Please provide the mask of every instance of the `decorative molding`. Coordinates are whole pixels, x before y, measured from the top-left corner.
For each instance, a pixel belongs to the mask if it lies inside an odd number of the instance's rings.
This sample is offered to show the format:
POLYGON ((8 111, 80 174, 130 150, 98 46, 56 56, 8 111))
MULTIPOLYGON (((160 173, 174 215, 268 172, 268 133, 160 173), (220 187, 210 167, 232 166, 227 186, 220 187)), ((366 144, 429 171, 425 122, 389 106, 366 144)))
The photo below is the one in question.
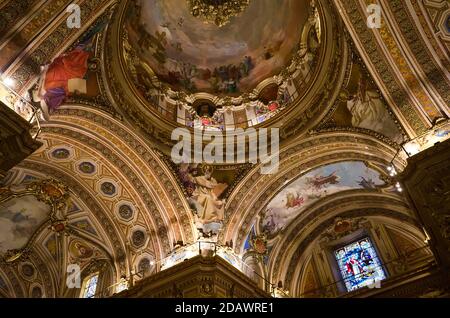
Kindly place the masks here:
POLYGON ((82 200, 103 226, 111 242, 114 252, 114 256, 121 269, 125 272, 126 253, 123 247, 123 243, 120 239, 121 236, 103 208, 99 205, 96 199, 94 199, 74 177, 65 173, 50 165, 27 160, 20 164, 19 167, 43 173, 63 182, 72 192, 77 193, 78 197, 82 200))
MULTIPOLYGON (((329 218, 309 232, 308 236, 298 244, 288 263, 286 273, 284 278, 285 286, 290 286, 292 281, 294 278, 293 276, 298 264, 299 259, 308 246, 322 234, 328 228, 334 224, 335 220, 334 218, 329 218)), ((417 221, 411 217, 404 214, 383 208, 363 208, 361 209, 355 209, 338 214, 337 217, 345 219, 374 216, 383 216, 397 219, 418 226, 417 221)), ((327 206, 317 210, 314 214, 309 216, 295 226, 295 229, 290 232, 293 234, 301 229, 306 227, 311 222, 320 214, 327 210, 333 209, 340 202, 333 202, 327 206)), ((275 269, 280 268, 281 258, 279 256, 274 264, 275 269)), ((278 269, 273 272, 272 277, 278 277, 280 270, 278 269)), ((284 240, 291 242, 295 242, 295 238, 291 237, 284 240)), ((280 249, 282 250, 286 250, 285 248, 280 249)))
POLYGON ((42 230, 42 229, 47 228, 49 223, 56 219, 66 205, 69 195, 67 186, 56 180, 51 179, 29 184, 24 190, 15 191, 10 188, 0 188, 0 203, 3 203, 15 198, 31 195, 35 197, 39 201, 44 203, 50 207, 50 213, 43 222, 43 223, 32 235, 24 246, 17 250, 9 250, 4 255, 0 255, 0 264, 8 264, 22 261, 28 259, 34 242, 36 238, 42 230))
MULTIPOLYGON (((295 144, 280 150, 280 157, 279 170, 277 177, 261 175, 257 166, 248 173, 231 195, 227 203, 225 211, 225 231, 221 233, 220 241, 224 242, 232 239, 235 243, 235 248, 238 253, 254 219, 276 193, 280 191, 288 180, 292 180, 312 169, 324 164, 343 161, 357 161, 372 162, 378 164, 374 167, 382 175, 386 173, 379 168, 389 164, 389 160, 395 156, 396 150, 390 146, 368 136, 340 131, 334 131, 325 133, 312 133, 308 139, 299 141, 295 144), (367 149, 363 151, 361 145, 365 145, 367 149), (327 152, 331 154, 323 154, 327 152)), ((395 162, 401 166, 407 163, 395 162)))
MULTIPOLYGON (((168 252, 171 248, 171 243, 164 227, 164 219, 156 204, 148 193, 148 191, 141 179, 116 153, 112 152, 109 148, 93 139, 82 134, 77 131, 71 130, 65 128, 48 125, 42 128, 42 134, 48 133, 58 135, 63 135, 85 144, 89 147, 93 147, 98 151, 102 152, 104 157, 114 164, 134 186, 147 206, 152 209, 152 216, 158 225, 157 234, 163 241, 163 251, 168 252)), ((164 181, 169 181, 167 176, 163 169, 156 169, 161 164, 153 160, 154 155, 143 147, 140 141, 118 125, 110 121, 106 121, 105 117, 96 115, 85 110, 61 109, 58 114, 85 116, 88 120, 100 125, 126 142, 131 149, 136 149, 141 157, 150 164, 159 180, 164 181)), ((186 215, 187 211, 181 207, 185 206, 184 198, 180 197, 173 187, 170 189, 164 190, 171 199, 175 207, 179 207, 173 213, 179 214, 180 222, 180 226, 183 230, 187 240, 192 242, 193 236, 192 225, 188 222, 189 218, 186 215)))
POLYGON ((355 42, 359 42, 363 47, 364 51, 364 55, 368 56, 373 67, 372 71, 378 74, 384 85, 385 93, 391 97, 401 114, 414 131, 415 136, 422 133, 428 128, 421 118, 414 105, 410 101, 404 89, 401 87, 393 76, 394 72, 392 68, 386 60, 382 53, 374 34, 372 30, 366 27, 366 17, 359 11, 360 6, 357 0, 349 0, 335 4, 340 9, 345 9, 340 11, 345 20, 352 25, 352 37, 356 37, 355 42))

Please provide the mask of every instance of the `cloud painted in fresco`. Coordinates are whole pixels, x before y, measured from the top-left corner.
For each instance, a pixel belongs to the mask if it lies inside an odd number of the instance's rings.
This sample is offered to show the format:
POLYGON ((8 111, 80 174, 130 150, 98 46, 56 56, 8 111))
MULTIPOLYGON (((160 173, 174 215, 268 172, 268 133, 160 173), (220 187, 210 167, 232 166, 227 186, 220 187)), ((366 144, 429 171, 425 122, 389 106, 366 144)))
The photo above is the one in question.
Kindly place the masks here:
POLYGON ((373 188, 377 185, 383 185, 384 183, 380 178, 379 173, 372 169, 367 167, 361 162, 342 162, 328 165, 315 169, 300 177, 285 188, 268 204, 263 221, 263 227, 269 234, 273 235, 284 228, 294 219, 307 207, 325 197, 338 192, 354 189, 373 188))

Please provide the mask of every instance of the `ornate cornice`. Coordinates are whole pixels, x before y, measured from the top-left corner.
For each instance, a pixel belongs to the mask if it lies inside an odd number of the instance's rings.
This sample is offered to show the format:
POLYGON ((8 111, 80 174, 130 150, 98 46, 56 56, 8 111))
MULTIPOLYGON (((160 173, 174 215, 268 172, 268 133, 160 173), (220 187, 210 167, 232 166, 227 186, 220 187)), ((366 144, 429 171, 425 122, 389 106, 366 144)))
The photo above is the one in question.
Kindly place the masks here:
POLYGON ((400 146, 389 138, 380 133, 368 129, 356 127, 350 127, 336 126, 334 127, 321 127, 316 131, 312 131, 309 133, 313 134, 322 133, 345 132, 361 134, 364 134, 375 138, 379 140, 380 142, 390 146, 391 148, 399 150, 400 146))

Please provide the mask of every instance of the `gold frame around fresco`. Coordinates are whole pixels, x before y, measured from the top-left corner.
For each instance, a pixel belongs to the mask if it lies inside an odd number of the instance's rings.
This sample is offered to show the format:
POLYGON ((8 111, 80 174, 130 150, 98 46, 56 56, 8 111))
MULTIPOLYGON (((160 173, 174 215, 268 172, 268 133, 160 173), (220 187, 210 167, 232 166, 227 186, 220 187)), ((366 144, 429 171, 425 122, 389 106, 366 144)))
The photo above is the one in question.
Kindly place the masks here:
POLYGON ((29 254, 33 243, 40 232, 52 222, 57 219, 57 213, 63 209, 66 205, 69 197, 69 192, 67 186, 53 179, 49 179, 28 184, 24 190, 16 191, 12 190, 10 186, 0 188, 0 204, 16 198, 32 195, 36 197, 37 200, 50 206, 50 212, 48 216, 33 234, 25 245, 19 249, 9 250, 5 253, 0 255, 0 263, 12 263, 26 258, 29 254))

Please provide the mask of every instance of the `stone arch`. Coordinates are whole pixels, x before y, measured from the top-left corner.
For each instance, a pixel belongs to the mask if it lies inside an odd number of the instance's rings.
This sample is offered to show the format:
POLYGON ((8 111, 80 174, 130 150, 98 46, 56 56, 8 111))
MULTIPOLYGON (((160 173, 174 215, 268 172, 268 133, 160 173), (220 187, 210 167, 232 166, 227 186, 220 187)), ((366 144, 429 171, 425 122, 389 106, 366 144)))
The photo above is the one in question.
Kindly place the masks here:
POLYGON ((396 157, 397 151, 396 146, 376 135, 369 135, 356 131, 341 131, 337 130, 318 133, 313 132, 305 138, 292 143, 280 150, 279 170, 275 178, 271 175, 261 175, 258 165, 249 172, 231 194, 226 206, 225 227, 221 239, 225 242, 231 240, 235 243, 235 252, 240 253, 245 239, 255 218, 268 203, 272 197, 282 190, 289 181, 297 178, 304 173, 322 165, 343 161, 359 161, 366 162, 381 173, 392 161, 398 170, 402 170, 407 163, 401 158, 396 157))
POLYGON ((194 238, 193 217, 181 189, 178 185, 169 165, 162 156, 143 139, 116 119, 105 113, 85 106, 77 105, 69 105, 64 107, 52 117, 53 121, 43 126, 43 134, 63 135, 75 141, 76 137, 82 137, 76 133, 82 130, 91 132, 81 139, 81 143, 98 151, 110 161, 130 183, 130 187, 135 188, 144 203, 153 210, 148 214, 162 220, 156 226, 158 231, 161 226, 171 229, 168 234, 160 233, 163 237, 168 235, 168 240, 164 247, 166 254, 172 247, 172 242, 180 240, 186 242, 193 242, 194 238), (103 145, 98 147, 97 142, 103 145), (95 143, 89 139, 95 139, 95 143))

